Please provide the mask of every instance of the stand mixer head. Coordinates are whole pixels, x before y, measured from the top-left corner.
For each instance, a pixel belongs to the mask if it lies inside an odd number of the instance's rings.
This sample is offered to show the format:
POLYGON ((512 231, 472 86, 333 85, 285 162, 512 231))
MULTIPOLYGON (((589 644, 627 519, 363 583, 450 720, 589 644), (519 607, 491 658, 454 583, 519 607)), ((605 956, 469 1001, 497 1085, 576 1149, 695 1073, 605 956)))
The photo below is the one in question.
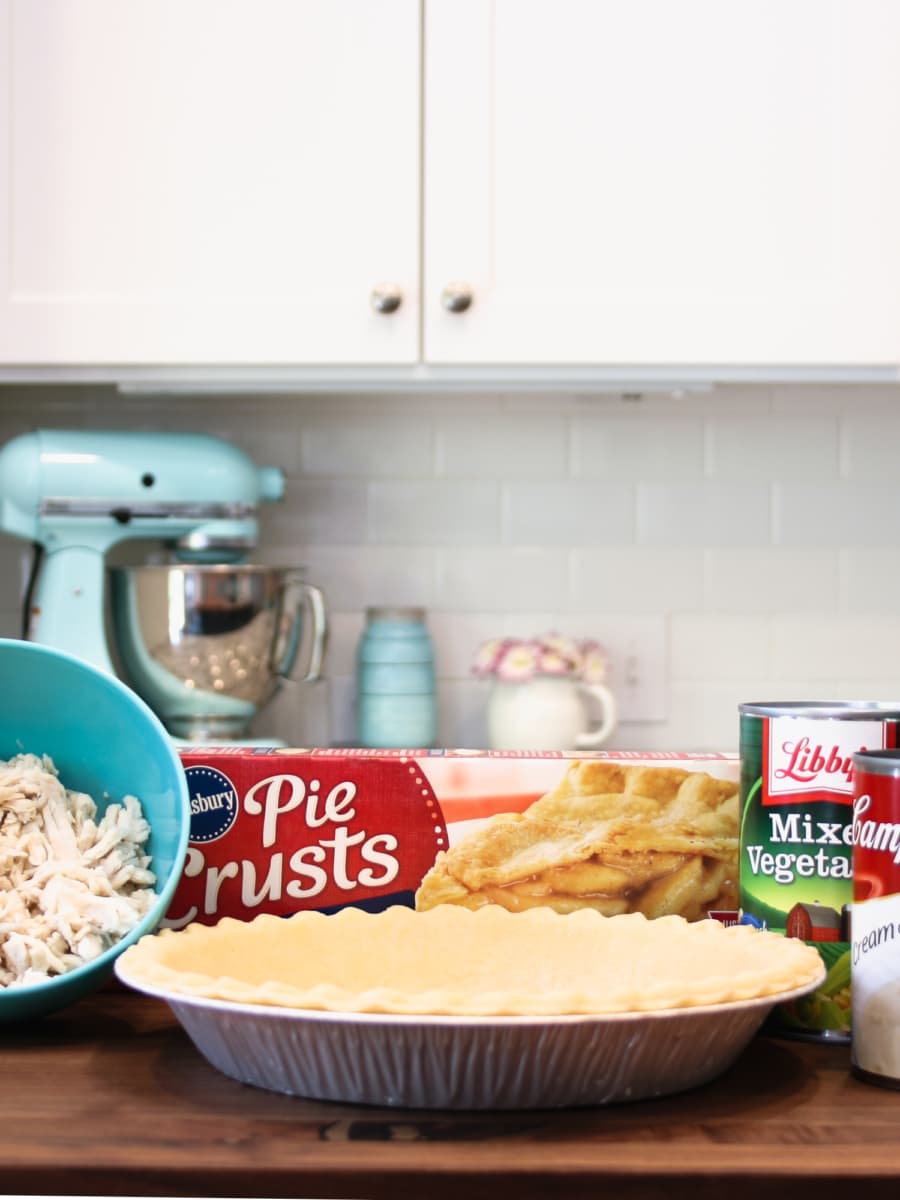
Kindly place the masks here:
MULTIPOLYGON (((72 653, 111 673, 116 673, 106 631, 106 557, 117 544, 135 540, 165 545, 177 563, 220 574, 233 564, 244 580, 241 613, 259 629, 259 609, 266 608, 279 653, 255 658, 255 669, 275 675, 293 666, 304 604, 313 605, 314 642, 307 679, 319 677, 324 644, 324 606, 320 592, 306 584, 288 594, 277 586, 279 569, 248 566, 243 560, 258 542, 258 505, 282 498, 284 477, 278 468, 258 467, 233 445, 207 435, 40 430, 15 438, 0 449, 0 529, 34 543, 41 555, 28 616, 28 638, 72 653), (270 586, 255 590, 257 606, 246 604, 246 580, 255 573, 269 578, 270 586)), ((113 629, 129 680, 171 729, 172 708, 178 708, 179 732, 193 729, 189 714, 232 737, 240 736, 274 688, 233 690, 224 682, 215 690, 204 686, 210 672, 183 672, 172 658, 170 644, 182 641, 181 623, 186 617, 184 596, 173 586, 152 593, 151 602, 163 610, 152 615, 167 633, 169 659, 161 664, 162 650, 146 643, 146 599, 138 606, 125 569, 115 588, 113 629)), ((217 652, 214 632, 209 643, 195 634, 191 658, 217 652)), ((233 639, 242 618, 232 613, 228 631, 233 639)), ((221 605, 222 578, 216 583, 221 605)))

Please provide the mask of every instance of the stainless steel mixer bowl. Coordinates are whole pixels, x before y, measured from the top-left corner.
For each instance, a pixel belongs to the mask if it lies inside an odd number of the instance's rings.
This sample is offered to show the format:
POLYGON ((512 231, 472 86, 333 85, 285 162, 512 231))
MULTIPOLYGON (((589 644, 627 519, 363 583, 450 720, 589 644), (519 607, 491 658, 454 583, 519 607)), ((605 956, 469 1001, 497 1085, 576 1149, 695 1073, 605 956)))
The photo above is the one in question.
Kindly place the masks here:
POLYGON ((129 683, 157 713, 172 734, 190 740, 233 739, 243 737, 257 712, 270 701, 284 678, 316 679, 321 673, 326 633, 325 605, 320 590, 305 582, 301 569, 244 564, 181 564, 158 566, 124 567, 111 569, 111 622, 114 645, 129 683), (303 628, 307 612, 311 617, 310 630, 303 628), (306 661, 299 663, 302 650, 306 661))

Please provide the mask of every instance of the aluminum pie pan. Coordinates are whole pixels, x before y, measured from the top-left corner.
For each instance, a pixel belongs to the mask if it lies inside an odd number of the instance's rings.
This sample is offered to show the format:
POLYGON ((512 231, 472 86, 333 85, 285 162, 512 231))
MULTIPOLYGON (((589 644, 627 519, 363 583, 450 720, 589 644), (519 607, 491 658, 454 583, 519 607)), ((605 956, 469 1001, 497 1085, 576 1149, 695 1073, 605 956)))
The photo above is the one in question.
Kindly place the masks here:
POLYGON ((629 1102, 672 1094, 705 1084, 724 1072, 748 1045, 774 1006, 809 993, 809 985, 757 998, 705 1006, 593 1015, 474 1017, 324 1011, 247 1004, 189 996, 130 980, 126 964, 116 966, 120 980, 134 989, 165 1001, 200 1054, 220 1073, 240 1083, 288 1095, 340 1103, 402 1108, 461 1110, 561 1108, 629 1102))

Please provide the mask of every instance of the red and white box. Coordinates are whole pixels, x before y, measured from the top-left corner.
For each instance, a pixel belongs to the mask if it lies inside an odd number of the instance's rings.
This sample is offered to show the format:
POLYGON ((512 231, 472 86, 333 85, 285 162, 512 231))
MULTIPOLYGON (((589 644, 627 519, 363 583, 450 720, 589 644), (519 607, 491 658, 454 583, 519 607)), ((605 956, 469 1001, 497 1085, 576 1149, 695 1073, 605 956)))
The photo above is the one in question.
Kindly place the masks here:
POLYGON ((738 755, 599 751, 590 753, 442 750, 289 749, 248 747, 184 747, 180 752, 189 785, 191 809, 190 841, 184 871, 163 924, 178 929, 192 922, 212 924, 226 916, 247 920, 265 912, 284 916, 308 908, 331 913, 349 905, 375 911, 397 904, 414 907, 416 890, 439 856, 498 813, 520 813, 558 786, 575 761, 598 759, 630 765, 678 768, 736 782, 740 776, 738 755))

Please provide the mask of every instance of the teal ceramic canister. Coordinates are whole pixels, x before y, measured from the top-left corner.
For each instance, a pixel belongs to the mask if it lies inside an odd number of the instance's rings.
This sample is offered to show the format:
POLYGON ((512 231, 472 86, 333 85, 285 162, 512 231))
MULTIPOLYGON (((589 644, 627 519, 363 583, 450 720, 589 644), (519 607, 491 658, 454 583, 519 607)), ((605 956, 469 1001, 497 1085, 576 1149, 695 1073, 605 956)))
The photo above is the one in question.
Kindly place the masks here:
POLYGON ((437 712, 434 655, 423 608, 413 607, 371 607, 366 610, 366 624, 357 649, 357 699, 359 744, 367 748, 427 748, 435 745, 437 737, 437 712))

